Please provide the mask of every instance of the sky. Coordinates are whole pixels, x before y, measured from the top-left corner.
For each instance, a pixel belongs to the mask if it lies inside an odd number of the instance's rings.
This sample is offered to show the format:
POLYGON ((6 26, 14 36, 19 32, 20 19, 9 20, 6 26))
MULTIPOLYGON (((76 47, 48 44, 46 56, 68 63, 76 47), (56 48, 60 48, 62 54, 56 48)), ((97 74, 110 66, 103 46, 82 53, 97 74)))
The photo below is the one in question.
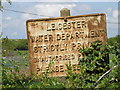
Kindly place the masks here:
MULTIPOLYGON (((13 39, 22 39, 27 38, 26 29, 26 20, 31 19, 49 18, 50 17, 60 17, 60 11, 62 8, 66 8, 70 9, 71 16, 77 15, 81 15, 97 13, 104 13, 106 14, 107 26, 107 36, 108 38, 113 37, 117 35, 118 35, 118 0, 109 0, 109 3, 108 0, 97 0, 97 2, 94 1, 96 0, 89 1, 91 0, 86 0, 84 3, 83 0, 25 0, 21 0, 21 2, 16 0, 11 0, 12 2, 11 6, 9 3, 3 2, 3 8, 8 9, 10 9, 8 10, 3 10, 3 12, 0 12, 2 15, 0 18, 1 19, 2 17, 2 36, 3 38, 7 36, 8 38, 13 39), (8 11, 10 10, 14 10, 16 11, 27 12, 25 13, 21 13, 12 11, 8 11), (32 14, 25 14, 27 13, 32 13, 32 14), (38 15, 31 15, 33 14, 37 14, 38 15)), ((1 24, 0 27, 1 29, 1 24)))

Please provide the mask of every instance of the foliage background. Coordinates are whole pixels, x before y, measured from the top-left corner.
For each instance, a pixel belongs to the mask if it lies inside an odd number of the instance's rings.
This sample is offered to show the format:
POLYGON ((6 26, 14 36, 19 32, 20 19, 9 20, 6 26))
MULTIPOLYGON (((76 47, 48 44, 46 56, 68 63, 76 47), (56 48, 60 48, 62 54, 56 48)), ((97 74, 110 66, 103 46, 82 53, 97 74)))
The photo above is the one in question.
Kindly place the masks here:
POLYGON ((81 68, 81 72, 80 72, 77 74, 71 72, 72 68, 70 64, 68 65, 67 66, 68 70, 65 72, 67 72, 67 76, 65 77, 49 77, 45 74, 41 74, 40 76, 35 76, 31 77, 29 72, 28 63, 28 55, 27 40, 25 39, 8 39, 7 37, 2 39, 2 57, 1 61, 2 67, 2 88, 119 88, 120 83, 120 79, 119 75, 120 71, 119 72, 120 64, 120 50, 119 43, 120 37, 118 34, 116 37, 110 38, 108 40, 108 44, 106 45, 101 45, 103 44, 99 41, 93 42, 91 46, 91 47, 86 48, 82 48, 78 51, 81 52, 84 57, 84 58, 79 59, 80 63, 80 64, 77 66, 81 68), (113 66, 117 66, 117 67, 113 69, 110 73, 106 75, 97 83, 96 82, 106 71, 113 67, 113 66), (109 58, 109 62, 107 61, 108 59, 109 58), (109 53, 109 57, 108 56, 109 53))

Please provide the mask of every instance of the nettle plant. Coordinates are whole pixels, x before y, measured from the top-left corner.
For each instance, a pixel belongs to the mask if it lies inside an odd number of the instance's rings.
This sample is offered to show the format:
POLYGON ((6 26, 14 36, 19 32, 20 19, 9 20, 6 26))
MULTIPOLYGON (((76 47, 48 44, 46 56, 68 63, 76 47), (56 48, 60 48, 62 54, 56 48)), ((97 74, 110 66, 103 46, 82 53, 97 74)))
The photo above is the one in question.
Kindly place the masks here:
POLYGON ((68 87, 84 88, 89 88, 93 87, 94 84, 100 76, 106 72, 109 68, 109 50, 110 46, 108 45, 102 45, 102 42, 100 41, 96 41, 92 43, 91 42, 91 46, 87 48, 82 47, 79 51, 83 56, 83 58, 80 58, 79 61, 80 72, 77 74, 71 72, 71 70, 70 66, 67 65, 68 69, 68 75, 67 80, 69 81, 66 83, 69 83, 68 87))

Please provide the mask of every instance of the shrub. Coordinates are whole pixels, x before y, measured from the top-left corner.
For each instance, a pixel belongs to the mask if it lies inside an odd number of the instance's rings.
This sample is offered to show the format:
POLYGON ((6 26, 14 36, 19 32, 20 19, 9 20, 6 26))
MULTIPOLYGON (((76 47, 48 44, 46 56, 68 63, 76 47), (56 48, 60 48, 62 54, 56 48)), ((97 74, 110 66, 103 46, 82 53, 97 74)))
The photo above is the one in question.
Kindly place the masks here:
POLYGON ((80 72, 78 73, 72 73, 71 70, 72 70, 70 65, 71 64, 67 65, 68 70, 66 71, 67 73, 67 77, 65 77, 64 81, 61 81, 60 78, 55 77, 53 78, 49 77, 45 74, 41 74, 40 76, 34 76, 32 77, 26 74, 21 74, 20 70, 19 63, 15 62, 15 60, 7 60, 3 58, 1 59, 2 61, 2 65, 3 69, 2 72, 3 88, 118 88, 120 84, 119 70, 120 66, 120 50, 119 43, 117 42, 112 44, 112 46, 110 45, 101 45, 103 44, 99 41, 95 41, 97 42, 93 42, 90 47, 86 48, 82 48, 78 51, 81 52, 84 57, 79 59, 79 63, 80 62, 78 66, 80 67, 80 72), (105 74, 108 69, 113 67, 116 66, 111 72, 106 75, 101 79, 100 79, 98 83, 98 80, 101 76, 105 74), (13 66, 14 67, 8 67, 7 64, 9 64, 13 66), (109 54, 109 58, 108 56, 109 54), (108 61, 109 59, 109 63, 108 61))

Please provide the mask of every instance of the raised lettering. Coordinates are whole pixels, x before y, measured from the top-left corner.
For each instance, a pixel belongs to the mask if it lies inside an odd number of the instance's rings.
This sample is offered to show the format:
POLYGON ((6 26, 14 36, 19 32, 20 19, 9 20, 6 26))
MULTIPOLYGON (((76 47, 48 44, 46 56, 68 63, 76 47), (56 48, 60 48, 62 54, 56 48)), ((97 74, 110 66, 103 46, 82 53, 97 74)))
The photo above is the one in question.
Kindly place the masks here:
POLYGON ((63 29, 67 29, 67 23, 63 23, 63 29))
POLYGON ((77 23, 77 28, 81 28, 81 22, 79 20, 77 23))
POLYGON ((55 24, 51 24, 52 28, 52 30, 55 30, 55 24))
POLYGON ((53 36, 51 35, 49 35, 49 42, 53 41, 53 36))
POLYGON ((55 68, 56 73, 57 72, 59 72, 59 67, 57 65, 55 68))
POLYGON ((60 65, 60 72, 64 72, 64 66, 62 65, 60 65))
POLYGON ((75 28, 75 23, 77 22, 73 21, 71 22, 72 24, 74 30, 75 28))
POLYGON ((58 42, 61 38, 60 34, 57 34, 57 40, 58 42))
POLYGON ((69 21, 68 25, 68 29, 71 29, 71 23, 69 21))
POLYGON ((37 53, 38 51, 38 47, 34 47, 34 53, 37 53))
POLYGON ((58 24, 59 28, 57 29, 62 30, 62 24, 60 23, 58 24))
POLYGON ((44 42, 48 42, 48 38, 47 35, 44 35, 44 42))
POLYGON ((65 40, 65 34, 63 32, 62 36, 62 40, 65 40))
POLYGON ((55 51, 55 46, 53 45, 51 45, 51 50, 52 52, 55 51))

